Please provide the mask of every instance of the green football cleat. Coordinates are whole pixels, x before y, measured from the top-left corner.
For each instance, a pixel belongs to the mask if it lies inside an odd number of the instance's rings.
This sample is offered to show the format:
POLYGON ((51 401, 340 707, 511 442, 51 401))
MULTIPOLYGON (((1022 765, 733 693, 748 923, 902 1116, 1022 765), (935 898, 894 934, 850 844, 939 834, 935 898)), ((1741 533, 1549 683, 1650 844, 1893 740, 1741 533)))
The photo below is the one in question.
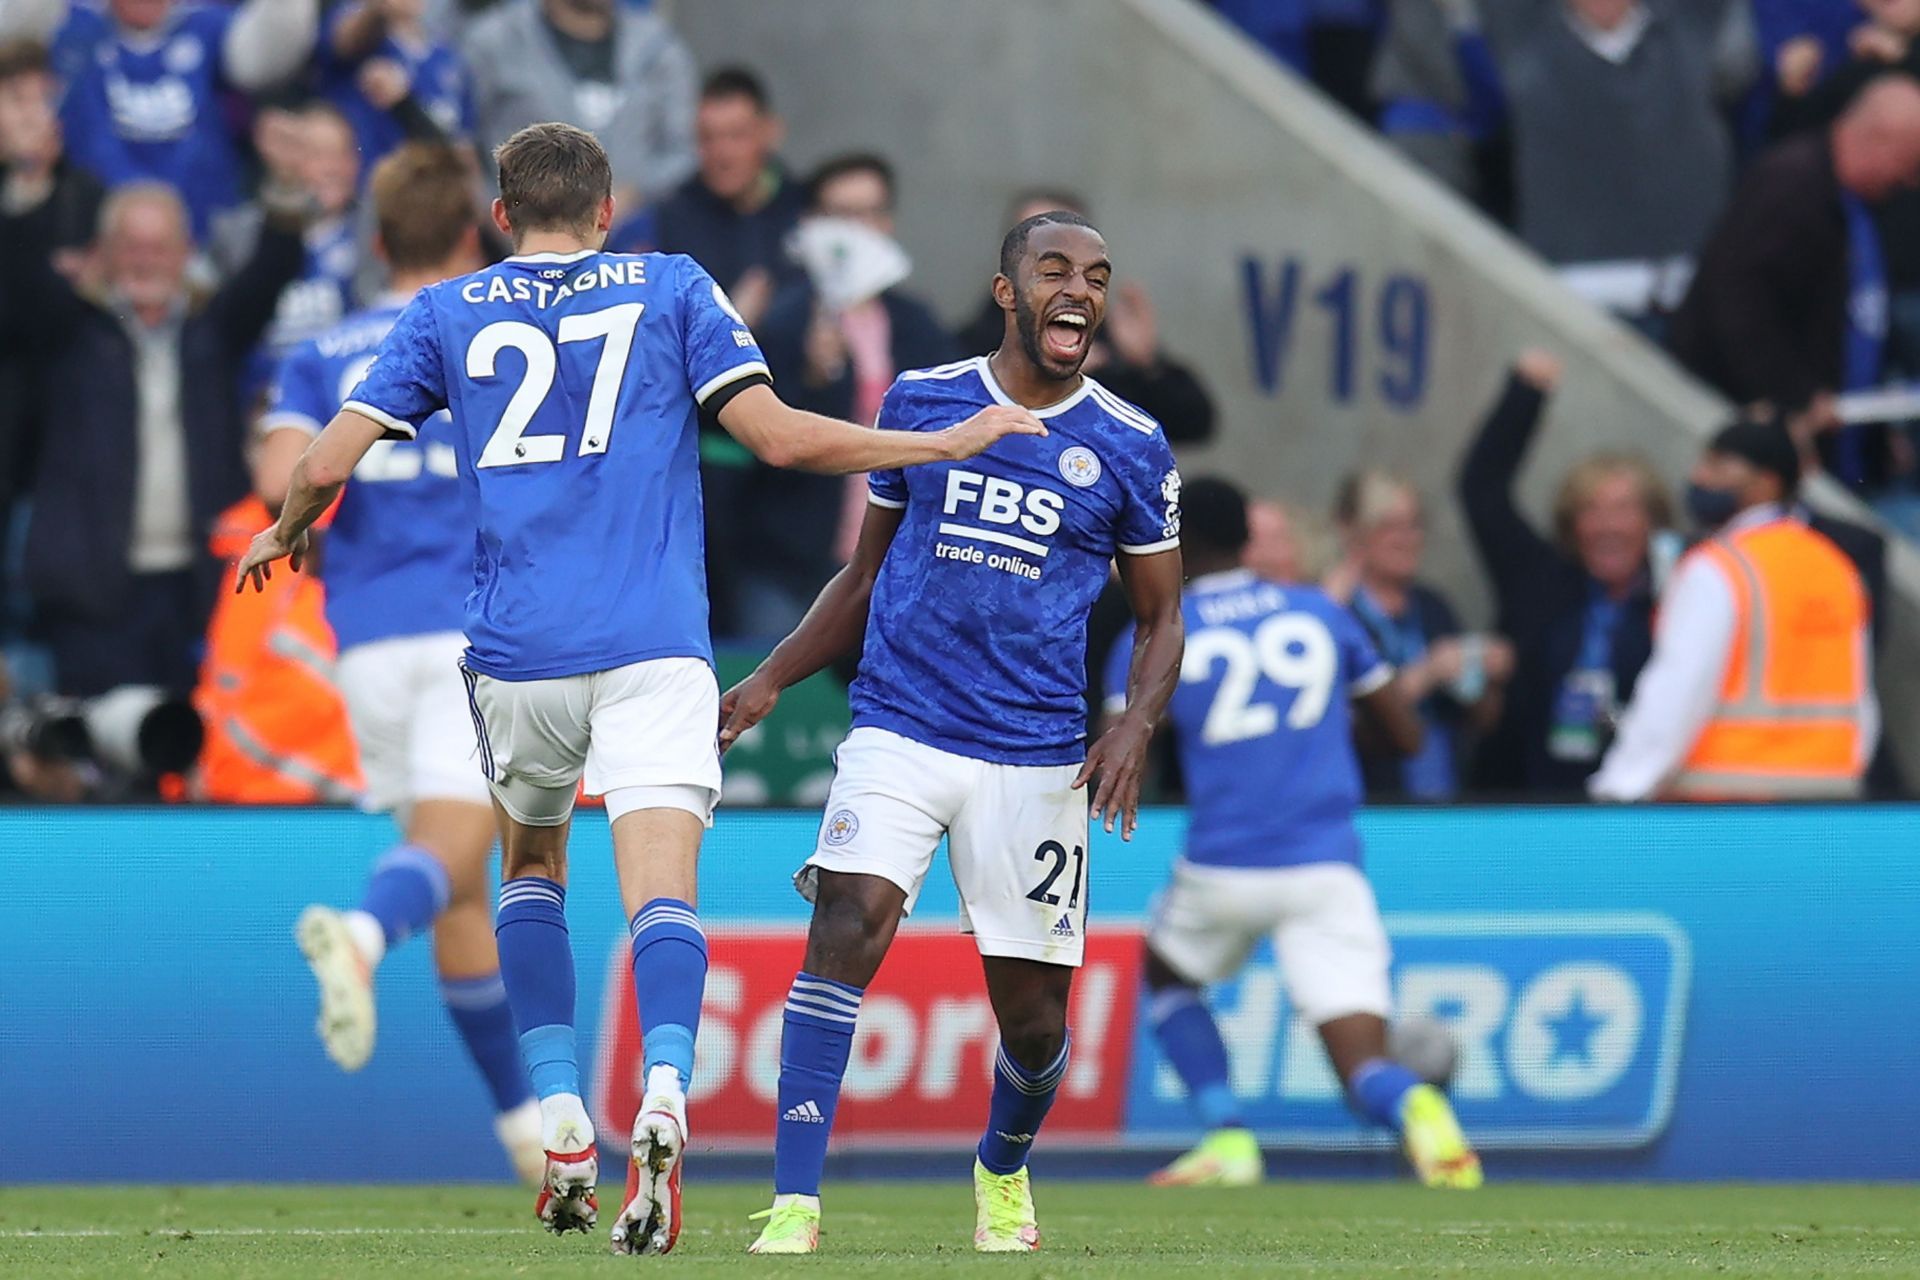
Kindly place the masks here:
POLYGON ((776 1196, 770 1209, 751 1215, 752 1220, 767 1220, 759 1236, 748 1248, 751 1254, 793 1255, 814 1253, 818 1247, 821 1212, 819 1199, 814 1196, 791 1194, 776 1196))
POLYGON ((976 1215, 975 1250, 981 1252, 1029 1252, 1040 1248, 1040 1235, 1035 1218, 1029 1174, 1026 1168, 1004 1175, 992 1173, 976 1158, 974 1169, 976 1215))
POLYGON ((1264 1178, 1263 1160, 1256 1139, 1250 1130, 1243 1128, 1218 1129, 1206 1135, 1196 1147, 1149 1177, 1149 1184, 1158 1186, 1245 1187, 1259 1184, 1264 1178))
POLYGON ((1467 1141, 1446 1097, 1432 1085, 1421 1085, 1409 1091, 1402 1103, 1402 1134, 1405 1151, 1422 1183, 1428 1187, 1450 1189, 1476 1189, 1483 1185, 1483 1174, 1478 1157, 1467 1141))

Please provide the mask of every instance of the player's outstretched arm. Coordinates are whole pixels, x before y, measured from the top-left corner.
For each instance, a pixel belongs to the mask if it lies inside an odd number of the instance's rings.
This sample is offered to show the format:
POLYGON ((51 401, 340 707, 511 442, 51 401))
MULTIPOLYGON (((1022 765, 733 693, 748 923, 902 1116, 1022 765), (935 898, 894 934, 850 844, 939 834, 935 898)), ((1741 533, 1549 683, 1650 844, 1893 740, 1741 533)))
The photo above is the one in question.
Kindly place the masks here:
POLYGON ((1046 427, 1025 408, 990 405, 962 422, 939 431, 915 432, 870 429, 787 406, 768 386, 760 385, 745 389, 726 402, 717 415, 722 426, 759 459, 771 466, 829 474, 849 474, 971 458, 1008 434, 1047 435, 1046 427))
POLYGON ((244 590, 250 578, 256 590, 263 590, 271 574, 271 563, 286 556, 296 572, 302 567, 308 546, 307 529, 328 509, 364 455, 386 432, 385 426, 352 410, 342 410, 307 448, 294 467, 287 495, 275 524, 255 537, 236 572, 236 592, 244 590))
POLYGON ((1355 699, 1355 705, 1361 711, 1374 738, 1388 750, 1402 757, 1411 757, 1421 749, 1424 739, 1424 728, 1416 706, 1409 697, 1401 678, 1396 676, 1379 687, 1355 699))
POLYGON ((862 644, 873 586, 887 552, 902 522, 904 510, 871 504, 867 507, 856 549, 849 563, 827 584, 793 632, 777 646, 752 674, 728 691, 722 698, 719 743, 723 753, 748 729, 771 713, 782 691, 857 650, 862 644))
POLYGON ((1092 817, 1112 833, 1118 821, 1122 838, 1129 840, 1137 826, 1137 810, 1149 745, 1155 729, 1177 685, 1184 648, 1184 623, 1181 609, 1182 559, 1177 548, 1146 555, 1120 555, 1117 564, 1135 619, 1133 655, 1128 674, 1125 706, 1091 749, 1073 787, 1080 788, 1097 778, 1091 809, 1092 817))

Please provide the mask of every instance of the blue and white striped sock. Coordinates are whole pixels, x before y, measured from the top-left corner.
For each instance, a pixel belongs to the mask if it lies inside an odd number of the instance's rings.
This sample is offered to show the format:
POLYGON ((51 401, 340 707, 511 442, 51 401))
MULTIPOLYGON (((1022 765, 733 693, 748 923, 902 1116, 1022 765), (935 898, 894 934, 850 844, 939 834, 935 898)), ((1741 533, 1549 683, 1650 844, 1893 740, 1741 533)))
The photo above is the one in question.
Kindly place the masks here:
POLYGON ((1071 1037, 1069 1033, 1053 1061, 1035 1073, 1018 1064, 1002 1046, 997 1052, 987 1129, 976 1151, 981 1164, 995 1174, 1012 1174, 1025 1165, 1032 1145, 1051 1106, 1070 1062, 1071 1037))
POLYGON ((559 883, 539 876, 510 879, 501 890, 496 918, 496 933, 502 977, 515 1023, 520 1030, 519 1043, 531 1082, 539 1098, 581 1093, 574 1026, 575 970, 564 909, 565 891, 559 883))
POLYGON ((830 1133, 864 989, 802 972, 793 981, 784 1011, 778 1086, 775 1161, 775 1194, 818 1195, 830 1133))
POLYGON ((675 1068, 683 1090, 690 1085, 694 1066, 695 1045, 708 966, 707 941, 691 904, 678 899, 656 898, 645 904, 629 921, 633 977, 646 1068, 662 1064, 675 1068))

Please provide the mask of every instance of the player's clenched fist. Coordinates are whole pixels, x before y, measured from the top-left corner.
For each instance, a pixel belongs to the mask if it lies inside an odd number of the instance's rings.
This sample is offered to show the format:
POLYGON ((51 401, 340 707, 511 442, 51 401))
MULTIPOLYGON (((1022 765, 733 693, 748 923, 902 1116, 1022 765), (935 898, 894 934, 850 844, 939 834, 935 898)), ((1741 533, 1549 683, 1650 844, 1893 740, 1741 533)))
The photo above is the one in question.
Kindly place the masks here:
POLYGON ((982 452, 1003 437, 1014 434, 1044 436, 1048 434, 1046 427, 1027 409, 1015 406, 992 405, 982 409, 966 420, 941 432, 941 437, 949 443, 948 459, 954 461, 970 458, 982 452))
POLYGON ((265 582, 271 578, 271 562, 288 557, 295 572, 301 569, 306 559, 309 541, 305 530, 291 540, 285 539, 277 524, 257 535, 237 566, 235 592, 243 592, 250 576, 256 589, 264 592, 265 582))
POLYGON ((771 713, 777 704, 781 690, 775 682, 756 672, 723 694, 720 706, 719 748, 723 754, 748 730, 771 713))

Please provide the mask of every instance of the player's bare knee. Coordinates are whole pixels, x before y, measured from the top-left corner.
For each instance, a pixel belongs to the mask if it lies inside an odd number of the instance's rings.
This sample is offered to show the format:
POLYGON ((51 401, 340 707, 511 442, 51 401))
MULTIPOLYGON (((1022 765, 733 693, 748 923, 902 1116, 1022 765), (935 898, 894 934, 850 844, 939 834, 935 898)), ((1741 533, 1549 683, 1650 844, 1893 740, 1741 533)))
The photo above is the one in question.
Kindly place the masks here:
POLYGON ((1178 973, 1149 945, 1144 945, 1143 978, 1148 990, 1156 993, 1170 988, 1181 987, 1197 989, 1196 985, 1178 973))
POLYGON ((1065 1043, 1067 1031, 1065 1003, 1039 999, 1031 1007, 1000 1017, 1001 1041, 1009 1054, 1024 1069, 1037 1072, 1056 1060, 1065 1043))
POLYGON ((826 874, 820 878, 807 944, 806 967, 809 973, 862 987, 871 981, 890 944, 901 914, 901 894, 895 886, 871 876, 845 876, 826 874))

